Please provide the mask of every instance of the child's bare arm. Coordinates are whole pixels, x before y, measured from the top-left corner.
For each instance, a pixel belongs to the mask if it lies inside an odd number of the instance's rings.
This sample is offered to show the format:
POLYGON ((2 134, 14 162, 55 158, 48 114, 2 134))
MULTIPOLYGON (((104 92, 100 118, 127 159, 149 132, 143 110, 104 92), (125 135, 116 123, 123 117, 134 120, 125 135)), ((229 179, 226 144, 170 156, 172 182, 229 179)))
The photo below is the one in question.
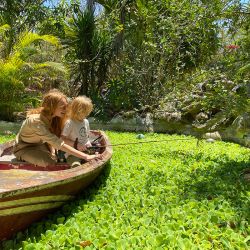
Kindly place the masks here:
POLYGON ((75 141, 72 140, 62 135, 61 138, 64 140, 65 144, 66 144, 74 148, 77 146, 77 150, 81 151, 85 151, 87 148, 86 146, 78 142, 77 145, 76 145, 75 145, 75 141))
POLYGON ((73 155, 79 158, 83 159, 87 161, 89 161, 93 159, 100 159, 103 157, 100 154, 90 155, 84 153, 78 150, 77 150, 69 145, 67 145, 66 143, 62 145, 61 150, 66 152, 71 155, 73 155))
POLYGON ((65 136, 62 135, 61 137, 66 144, 72 147, 74 147, 74 141, 71 140, 65 136))

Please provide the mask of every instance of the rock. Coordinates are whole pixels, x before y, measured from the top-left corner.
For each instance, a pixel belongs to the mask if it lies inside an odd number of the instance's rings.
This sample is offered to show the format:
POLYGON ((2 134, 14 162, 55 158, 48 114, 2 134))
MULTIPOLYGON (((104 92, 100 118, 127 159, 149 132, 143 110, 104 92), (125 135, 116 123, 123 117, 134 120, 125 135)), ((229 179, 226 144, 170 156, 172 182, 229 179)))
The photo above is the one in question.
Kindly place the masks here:
POLYGON ((250 114, 247 112, 239 116, 233 121, 232 125, 226 128, 222 133, 222 137, 227 139, 228 140, 233 141, 239 143, 248 147, 250 147, 250 114))
POLYGON ((139 134, 135 137, 138 139, 144 139, 144 135, 143 134, 139 134))
POLYGON ((12 122, 0 121, 0 133, 2 133, 6 134, 4 133, 11 134, 9 133, 13 134, 18 132, 21 126, 21 123, 20 122, 16 123, 12 122))
POLYGON ((201 112, 197 114, 195 118, 196 121, 200 122, 204 122, 208 120, 208 115, 206 113, 202 112, 201 112))
POLYGON ((208 138, 206 141, 210 143, 214 143, 215 140, 211 138, 208 138))
POLYGON ((153 121, 151 113, 147 113, 143 121, 144 127, 145 125, 145 130, 148 132, 153 132, 154 130, 153 125, 153 121))
POLYGON ((245 172, 243 175, 243 177, 245 181, 250 182, 250 170, 249 172, 245 172))
POLYGON ((213 132, 210 132, 206 133, 201 137, 208 140, 207 141, 210 139, 215 140, 221 140, 221 136, 219 132, 217 131, 213 132))
POLYGON ((181 113, 182 112, 172 112, 162 111, 164 112, 156 113, 155 112, 154 117, 155 119, 164 120, 162 119, 169 121, 181 121, 182 118, 181 113))
POLYGON ((250 147, 250 133, 249 135, 243 136, 243 138, 244 142, 247 147, 250 147))
POLYGON ((6 130, 2 133, 5 135, 12 135, 13 133, 13 132, 9 130, 6 130))
POLYGON ((202 133, 209 131, 214 132, 214 131, 218 131, 224 127, 226 126, 224 125, 228 123, 228 119, 223 112, 218 112, 218 113, 204 123, 200 123, 196 120, 192 123, 193 127, 202 133))
MULTIPOLYGON (((158 111, 152 115, 150 112, 144 113, 143 117, 137 113, 133 116, 129 118, 118 115, 108 122, 99 121, 93 118, 89 118, 91 129, 113 130, 122 131, 126 131, 159 132, 172 134, 173 133, 197 136, 197 137, 205 139, 220 140, 230 141, 238 143, 245 146, 250 147, 250 114, 246 113, 241 116, 237 117, 232 125, 228 127, 228 123, 230 122, 223 112, 219 112, 209 120, 208 120, 203 123, 193 123, 182 116, 180 111, 170 112, 163 111, 163 112, 158 111)), ((207 118, 206 114, 200 111, 196 118, 203 120, 207 118)))
POLYGON ((132 110, 134 111, 129 111, 122 113, 122 117, 127 118, 132 118, 136 115, 136 111, 132 110))
POLYGON ((17 122, 21 122, 25 120, 26 118, 26 113, 24 112, 14 112, 13 115, 14 117, 14 121, 17 122))

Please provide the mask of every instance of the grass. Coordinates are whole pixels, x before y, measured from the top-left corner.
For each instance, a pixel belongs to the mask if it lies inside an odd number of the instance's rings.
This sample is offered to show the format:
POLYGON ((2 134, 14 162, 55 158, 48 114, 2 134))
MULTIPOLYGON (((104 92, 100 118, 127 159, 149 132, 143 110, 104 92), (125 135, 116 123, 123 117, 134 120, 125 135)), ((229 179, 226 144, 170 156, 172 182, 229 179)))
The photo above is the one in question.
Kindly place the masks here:
POLYGON ((8 135, 4 135, 0 133, 0 143, 3 143, 10 140, 15 138, 15 135, 13 134, 8 135))
MULTIPOLYGON (((150 140, 171 140, 163 143, 149 143, 114 147, 113 157, 101 176, 73 202, 66 204, 63 208, 42 221, 34 224, 23 232, 18 233, 14 239, 3 243, 3 249, 39 249, 43 250, 52 249, 143 249, 203 249, 250 249, 250 196, 249 185, 241 177, 242 171, 249 166, 250 150, 236 144, 221 142, 209 143, 202 141, 197 148, 195 137, 186 136, 157 134, 147 134, 141 141, 150 140), (178 139, 191 139, 182 141, 178 139)), ((139 141, 134 133, 107 132, 112 144, 139 141)), ((1 141, 5 140, 0 136, 1 141)))

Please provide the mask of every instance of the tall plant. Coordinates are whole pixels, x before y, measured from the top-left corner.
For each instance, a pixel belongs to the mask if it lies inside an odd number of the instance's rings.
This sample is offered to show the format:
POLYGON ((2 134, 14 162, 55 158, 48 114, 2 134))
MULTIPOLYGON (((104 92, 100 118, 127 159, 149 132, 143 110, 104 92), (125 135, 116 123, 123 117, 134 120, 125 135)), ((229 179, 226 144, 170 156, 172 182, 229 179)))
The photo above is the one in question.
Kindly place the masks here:
POLYGON ((7 57, 11 52, 16 42, 18 35, 26 30, 33 30, 38 22, 45 19, 47 8, 44 4, 46 0, 5 0, 1 1, 0 8, 0 25, 8 24, 9 26, 8 35, 8 39, 4 48, 4 56, 7 57))
MULTIPOLYGON (((189 73, 198 66, 206 62, 210 56, 214 54, 219 47, 219 40, 217 34, 217 26, 218 14, 223 7, 219 0, 211 3, 202 1, 172 1, 168 0, 160 1, 146 1, 142 0, 132 1, 120 1, 98 0, 98 2, 103 4, 110 17, 108 21, 110 25, 117 33, 113 49, 119 49, 116 59, 113 61, 106 86, 107 93, 113 93, 109 96, 114 96, 114 90, 109 87, 118 84, 117 89, 121 89, 127 101, 122 97, 123 101, 119 102, 120 108, 129 109, 133 106, 137 108, 148 104, 153 105, 158 103, 160 99, 168 93, 176 88, 176 84, 185 74, 189 73)), ((111 101, 110 106, 117 105, 111 101)))
POLYGON ((66 60, 69 64, 71 70, 72 82, 75 94, 81 94, 93 96, 97 95, 102 86, 107 74, 107 70, 111 56, 110 44, 112 39, 108 30, 102 30, 101 27, 97 27, 97 21, 94 12, 93 2, 92 4, 84 9, 79 7, 72 18, 68 19, 65 28, 65 38, 62 42, 66 48, 66 60))
MULTIPOLYGON (((18 37, 9 56, 0 58, 0 86, 1 90, 0 105, 1 112, 0 117, 2 119, 11 120, 13 117, 13 112, 22 110, 24 106, 23 105, 30 102, 29 96, 24 95, 25 86, 26 88, 30 84, 37 84, 39 74, 44 70, 48 68, 65 72, 64 68, 60 63, 48 62, 34 62, 34 56, 42 52, 37 46, 43 42, 49 43, 54 46, 59 46, 59 42, 57 38, 49 35, 43 35, 41 36, 35 33, 27 32, 23 32, 18 37)), ((4 50, 5 40, 9 38, 5 34, 7 26, 0 27, 1 34, 1 44, 0 51, 4 50)))

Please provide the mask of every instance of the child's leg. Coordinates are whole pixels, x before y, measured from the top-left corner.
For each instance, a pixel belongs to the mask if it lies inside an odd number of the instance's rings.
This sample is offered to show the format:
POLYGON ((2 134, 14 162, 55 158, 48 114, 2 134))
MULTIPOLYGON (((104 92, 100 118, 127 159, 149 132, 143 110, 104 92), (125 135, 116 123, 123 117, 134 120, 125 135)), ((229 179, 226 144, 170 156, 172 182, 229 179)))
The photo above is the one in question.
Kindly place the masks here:
POLYGON ((67 158, 67 163, 72 167, 70 168, 76 167, 81 165, 81 159, 72 155, 69 155, 67 158))

